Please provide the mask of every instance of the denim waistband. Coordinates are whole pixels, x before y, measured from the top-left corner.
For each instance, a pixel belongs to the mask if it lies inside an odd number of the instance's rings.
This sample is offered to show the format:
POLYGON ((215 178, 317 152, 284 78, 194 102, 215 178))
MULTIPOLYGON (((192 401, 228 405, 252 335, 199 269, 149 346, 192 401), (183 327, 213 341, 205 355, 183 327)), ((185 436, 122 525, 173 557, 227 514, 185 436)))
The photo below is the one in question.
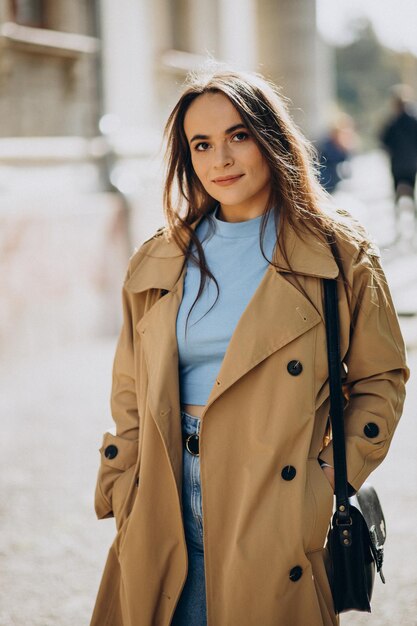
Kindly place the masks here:
POLYGON ((191 415, 181 409, 182 427, 183 432, 190 434, 195 433, 199 433, 201 424, 200 418, 191 415))

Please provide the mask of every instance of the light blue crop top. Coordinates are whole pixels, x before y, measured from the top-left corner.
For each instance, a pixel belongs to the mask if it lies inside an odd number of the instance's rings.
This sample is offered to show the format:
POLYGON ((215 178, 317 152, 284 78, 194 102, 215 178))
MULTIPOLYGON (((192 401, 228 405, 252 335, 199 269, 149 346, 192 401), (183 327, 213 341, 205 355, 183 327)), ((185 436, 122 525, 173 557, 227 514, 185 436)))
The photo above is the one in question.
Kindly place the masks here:
MULTIPOLYGON (((207 279, 204 290, 192 311, 188 321, 186 338, 184 333, 187 315, 197 295, 200 282, 200 269, 192 262, 188 260, 184 285, 183 297, 179 308, 176 325, 179 360, 180 401, 183 404, 205 405, 209 396, 222 362, 228 344, 241 315, 255 292, 269 265, 262 255, 259 243, 259 235, 262 216, 241 222, 225 222, 217 217, 218 207, 199 223, 195 231, 202 244, 208 266, 219 284, 219 296, 215 305, 209 310, 216 298, 217 292, 216 286, 211 279, 207 279), (210 222, 214 227, 214 233, 210 227, 210 222)), ((276 232, 273 211, 270 212, 266 226, 263 246, 266 257, 271 260, 276 239, 276 232)))

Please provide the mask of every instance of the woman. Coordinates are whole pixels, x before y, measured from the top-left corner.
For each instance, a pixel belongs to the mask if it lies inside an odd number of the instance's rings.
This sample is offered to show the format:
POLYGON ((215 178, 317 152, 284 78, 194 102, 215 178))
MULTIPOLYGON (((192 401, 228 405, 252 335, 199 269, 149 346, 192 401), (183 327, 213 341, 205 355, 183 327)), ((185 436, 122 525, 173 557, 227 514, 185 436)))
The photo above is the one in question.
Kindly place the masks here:
POLYGON ((124 322, 115 356, 112 401, 116 435, 105 433, 96 493, 96 511, 99 519, 115 515, 118 531, 108 557, 92 621, 93 626, 328 626, 337 624, 325 567, 325 540, 333 504, 333 453, 328 431, 329 397, 322 278, 338 278, 344 383, 350 397, 345 416, 348 480, 355 491, 385 456, 402 409, 408 372, 404 347, 392 301, 376 253, 362 228, 345 214, 332 210, 315 177, 310 147, 294 125, 277 90, 258 75, 215 68, 212 74, 193 76, 167 122, 167 174, 164 199, 168 226, 150 239, 131 258, 123 290, 124 322))

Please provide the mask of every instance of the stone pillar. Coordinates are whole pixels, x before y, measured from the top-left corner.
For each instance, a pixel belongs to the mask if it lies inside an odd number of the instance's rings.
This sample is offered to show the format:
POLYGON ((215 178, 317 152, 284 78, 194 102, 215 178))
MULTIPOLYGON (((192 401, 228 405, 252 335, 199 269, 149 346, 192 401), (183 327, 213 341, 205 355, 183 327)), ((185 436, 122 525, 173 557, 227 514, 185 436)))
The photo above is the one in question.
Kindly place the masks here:
POLYGON ((228 61, 234 63, 243 69, 250 70, 256 69, 257 57, 256 9, 255 0, 218 0, 218 22, 219 34, 218 55, 221 60, 228 61))
POLYGON ((121 0, 117 3, 112 0, 101 0, 101 25, 103 45, 103 68, 104 106, 106 112, 117 116, 125 128, 139 128, 148 129, 155 118, 154 73, 154 62, 152 4, 146 0, 121 0))
POLYGON ((11 3, 7 0, 0 0, 0 21, 1 23, 11 21, 12 17, 11 3))
POLYGON ((292 100, 291 113, 304 132, 312 139, 317 138, 325 128, 329 110, 329 104, 334 94, 334 74, 330 52, 320 38, 316 27, 316 0, 258 0, 258 30, 259 70, 281 86, 284 94, 292 100))
POLYGON ((159 46, 157 32, 164 30, 165 16, 165 2, 148 0, 100 0, 100 16, 102 41, 103 93, 103 117, 100 129, 107 136, 113 152, 107 159, 111 183, 124 196, 128 229, 128 244, 131 250, 160 226, 163 220, 162 216, 160 172, 160 160, 156 156, 161 140, 160 110, 161 106, 158 90, 158 75, 157 70, 159 46))
POLYGON ((188 27, 189 49, 190 52, 202 55, 210 54, 214 56, 216 51, 218 35, 216 6, 214 2, 209 2, 206 0, 189 0, 188 5, 188 15, 182 15, 181 18, 184 22, 188 18, 188 27))

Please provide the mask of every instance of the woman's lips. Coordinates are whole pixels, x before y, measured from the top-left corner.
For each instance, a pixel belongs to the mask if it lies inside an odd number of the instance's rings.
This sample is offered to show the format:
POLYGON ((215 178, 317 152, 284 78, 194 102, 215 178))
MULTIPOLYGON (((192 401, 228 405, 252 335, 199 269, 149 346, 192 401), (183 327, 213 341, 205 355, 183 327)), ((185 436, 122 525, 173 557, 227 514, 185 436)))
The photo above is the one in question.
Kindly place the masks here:
POLYGON ((243 173, 242 175, 237 175, 237 176, 220 179, 215 179, 213 182, 221 186, 228 186, 233 184, 243 177, 243 173))

